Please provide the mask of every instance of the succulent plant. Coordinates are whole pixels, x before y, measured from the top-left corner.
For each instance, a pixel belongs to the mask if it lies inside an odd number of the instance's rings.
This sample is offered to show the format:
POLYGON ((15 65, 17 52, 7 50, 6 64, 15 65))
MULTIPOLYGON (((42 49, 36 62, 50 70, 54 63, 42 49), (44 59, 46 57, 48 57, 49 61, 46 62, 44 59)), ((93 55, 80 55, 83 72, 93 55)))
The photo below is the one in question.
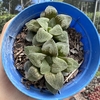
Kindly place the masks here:
POLYGON ((69 51, 69 42, 68 33, 64 30, 67 29, 69 27, 72 20, 72 18, 68 15, 62 14, 58 14, 58 13, 57 9, 52 6, 48 6, 40 15, 40 17, 36 19, 33 19, 26 23, 26 26, 28 30, 28 35, 27 33, 26 39, 27 41, 32 42, 32 46, 25 46, 24 48, 24 52, 27 56, 29 60, 24 64, 25 76, 27 79, 33 82, 33 81, 37 81, 41 79, 41 78, 45 78, 45 84, 47 88, 51 93, 56 94, 62 87, 64 83, 64 77, 63 72, 67 73, 71 73, 71 72, 79 67, 79 66, 78 62, 73 59, 68 57, 69 51))

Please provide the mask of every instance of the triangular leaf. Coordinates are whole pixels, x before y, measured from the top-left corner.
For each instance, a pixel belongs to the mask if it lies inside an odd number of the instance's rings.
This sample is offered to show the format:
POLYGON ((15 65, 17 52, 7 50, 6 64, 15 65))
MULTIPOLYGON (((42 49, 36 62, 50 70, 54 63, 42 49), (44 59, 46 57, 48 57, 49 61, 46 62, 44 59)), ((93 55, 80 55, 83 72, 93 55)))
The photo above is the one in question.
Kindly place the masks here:
POLYGON ((57 56, 58 52, 58 50, 56 44, 53 39, 51 39, 47 41, 43 44, 42 49, 43 53, 53 56, 57 56))
POLYGON ((45 12, 44 11, 40 13, 40 17, 45 17, 45 12))
POLYGON ((32 46, 25 46, 24 48, 24 52, 27 56, 28 55, 31 53, 36 52, 40 52, 41 51, 40 47, 38 47, 34 45, 32 46))
POLYGON ((58 90, 55 89, 46 82, 45 83, 45 84, 47 88, 50 92, 54 94, 58 93, 58 90))
POLYGON ((53 63, 51 69, 52 74, 53 73, 57 73, 62 71, 66 69, 68 66, 68 65, 64 60, 57 57, 53 57, 52 60, 53 58, 53 63))
POLYGON ((62 28, 67 29, 69 26, 72 20, 71 16, 63 14, 58 14, 60 15, 57 15, 55 19, 57 24, 60 24, 62 28))
POLYGON ((51 34, 55 36, 57 36, 63 34, 63 31, 60 25, 56 25, 48 32, 51 34))
POLYGON ((46 56, 45 54, 39 53, 30 53, 28 56, 29 59, 33 65, 39 68, 40 68, 40 66, 42 62, 46 56))
POLYGON ((35 34, 34 32, 30 31, 29 30, 26 36, 26 40, 30 42, 31 42, 35 34))
POLYGON ((67 56, 69 53, 69 44, 60 42, 58 42, 56 43, 58 50, 58 54, 61 56, 67 56))
POLYGON ((30 32, 31 31, 37 32, 40 27, 39 23, 35 20, 33 20, 35 19, 31 20, 25 24, 30 32))
POLYGON ((67 62, 68 66, 66 69, 65 71, 64 69, 64 71, 69 73, 73 71, 79 67, 79 65, 77 61, 76 61, 72 58, 66 57, 61 58, 63 59, 67 62))
POLYGON ((43 60, 41 65, 40 66, 40 70, 41 74, 49 73, 50 71, 50 67, 46 60, 43 60))
POLYGON ((27 74, 26 77, 28 80, 34 82, 32 81, 37 81, 41 79, 41 78, 44 76, 40 74, 38 69, 33 66, 32 65, 29 69, 27 74))
POLYGON ((39 43, 36 39, 36 35, 35 35, 32 40, 32 45, 39 46, 43 45, 41 44, 43 43, 39 43))
POLYGON ((54 27, 56 24, 55 18, 51 18, 53 19, 50 19, 49 23, 49 27, 54 27))
POLYGON ((52 6, 48 6, 47 8, 46 6, 45 13, 45 17, 49 18, 50 19, 56 16, 58 12, 57 12, 56 8, 55 8, 52 6))
POLYGON ((46 41, 51 39, 52 37, 53 36, 42 28, 40 28, 37 33, 36 36, 36 40, 41 43, 42 43, 46 41))
POLYGON ((63 31, 63 33, 61 35, 54 37, 54 39, 60 42, 63 42, 67 44, 65 45, 69 44, 69 40, 68 33, 65 31, 63 31))
POLYGON ((52 65, 53 64, 52 57, 50 56, 46 56, 46 58, 45 58, 49 65, 52 65))
POLYGON ((48 26, 49 19, 44 17, 40 17, 42 18, 38 18, 37 21, 43 29, 47 30, 48 26))
POLYGON ((63 72, 62 70, 63 77, 64 75, 65 77, 69 75, 69 74, 70 73, 66 72, 66 68, 63 72))
POLYGON ((30 61, 26 61, 28 62, 25 62, 24 67, 24 69, 27 73, 29 69, 32 65, 32 63, 30 61))
POLYGON ((60 72, 56 74, 50 73, 46 73, 45 75, 45 79, 46 81, 50 86, 56 90, 62 89, 60 88, 62 87, 64 82, 64 78, 61 72, 60 72))

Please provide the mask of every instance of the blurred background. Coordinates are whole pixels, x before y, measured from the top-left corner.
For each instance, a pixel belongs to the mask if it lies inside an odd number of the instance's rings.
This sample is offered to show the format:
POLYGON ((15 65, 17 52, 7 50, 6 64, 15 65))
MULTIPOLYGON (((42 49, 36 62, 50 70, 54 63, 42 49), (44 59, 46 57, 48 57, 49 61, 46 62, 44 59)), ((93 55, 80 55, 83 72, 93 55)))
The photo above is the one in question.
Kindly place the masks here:
POLYGON ((100 0, 0 0, 0 33, 1 33, 3 25, 10 19, 15 16, 24 9, 29 6, 33 4, 47 1, 54 1, 65 2, 71 4, 75 6, 81 10, 88 16, 89 16, 91 20, 92 20, 96 27, 99 33, 100 33, 100 0))

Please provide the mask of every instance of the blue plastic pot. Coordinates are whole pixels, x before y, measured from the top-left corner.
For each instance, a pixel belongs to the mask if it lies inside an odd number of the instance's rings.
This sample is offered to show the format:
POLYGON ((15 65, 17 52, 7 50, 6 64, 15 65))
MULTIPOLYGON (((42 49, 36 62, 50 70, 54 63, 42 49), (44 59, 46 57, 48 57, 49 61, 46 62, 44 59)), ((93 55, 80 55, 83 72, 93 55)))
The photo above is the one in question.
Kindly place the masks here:
POLYGON ((86 86, 92 80, 95 75, 97 70, 98 70, 100 63, 100 37, 95 27, 88 17, 85 14, 75 7, 71 5, 65 3, 57 2, 46 2, 44 3, 37 4, 29 7, 17 15, 13 20, 9 26, 7 30, 3 39, 2 48, 2 61, 4 68, 5 71, 8 77, 14 86, 19 90, 30 97, 42 100, 60 100, 68 97, 73 95, 78 92, 86 86), (66 14, 70 15, 73 19, 73 20, 70 27, 74 27, 76 30, 82 34, 82 41, 84 45, 84 61, 80 68, 81 72, 77 75, 77 77, 72 80, 72 81, 65 85, 64 85, 60 91, 60 94, 53 95, 49 92, 47 91, 42 93, 40 90, 33 87, 29 90, 27 90, 25 86, 19 81, 21 81, 21 77, 19 73, 16 70, 14 65, 13 50, 13 44, 17 34, 20 32, 25 23, 33 18, 35 18, 39 17, 40 13, 49 5, 54 6, 58 11, 60 13, 66 14))

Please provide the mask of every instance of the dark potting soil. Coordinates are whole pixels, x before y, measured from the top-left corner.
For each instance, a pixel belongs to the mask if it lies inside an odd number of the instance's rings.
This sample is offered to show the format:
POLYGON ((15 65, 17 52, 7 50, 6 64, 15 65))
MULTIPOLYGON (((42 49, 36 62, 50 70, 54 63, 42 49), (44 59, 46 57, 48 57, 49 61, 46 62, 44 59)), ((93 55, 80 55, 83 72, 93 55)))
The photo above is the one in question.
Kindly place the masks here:
MULTIPOLYGON (((45 90, 46 89, 45 85, 45 81, 44 78, 43 78, 36 82, 32 82, 26 79, 25 78, 25 73, 24 68, 23 68, 25 63, 28 59, 24 53, 24 46, 28 46, 32 45, 32 43, 27 41, 26 40, 26 35, 28 31, 25 26, 22 30, 17 36, 14 43, 14 50, 13 48, 14 52, 13 50, 14 56, 15 66, 17 70, 22 76, 21 82, 28 88, 30 88, 30 86, 33 86, 38 88, 42 90, 41 91, 45 90)), ((84 52, 83 51, 83 45, 81 41, 80 41, 82 37, 80 33, 79 33, 73 28, 69 28, 66 30, 68 33, 69 38, 70 52, 68 56, 78 61, 79 64, 81 64, 84 58, 83 57, 84 52)), ((76 73, 73 73, 66 83, 70 81, 72 79, 78 74, 79 70, 78 69, 74 72, 76 73)), ((66 76, 65 79, 66 81, 66 76)))

